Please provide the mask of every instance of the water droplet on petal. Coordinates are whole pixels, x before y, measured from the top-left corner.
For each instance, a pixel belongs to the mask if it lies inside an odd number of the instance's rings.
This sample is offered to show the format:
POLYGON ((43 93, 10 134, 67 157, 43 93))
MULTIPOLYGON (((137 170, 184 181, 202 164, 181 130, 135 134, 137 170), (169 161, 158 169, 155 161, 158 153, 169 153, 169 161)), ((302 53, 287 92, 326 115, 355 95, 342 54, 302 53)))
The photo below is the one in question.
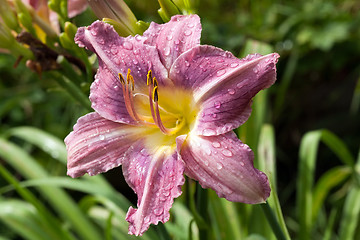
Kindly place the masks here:
POLYGON ((205 150, 206 154, 210 156, 211 154, 212 153, 210 148, 205 148, 205 150))
POLYGON ((135 38, 137 41, 141 41, 141 37, 142 38, 140 35, 136 35, 135 38))
POLYGON ((106 139, 105 138, 105 136, 103 135, 99 135, 99 139, 102 140, 106 139))
POLYGON ((155 208, 154 210, 154 214, 158 216, 159 216, 163 213, 163 209, 161 208, 155 208))
POLYGON ((228 93, 231 95, 235 94, 235 90, 233 89, 228 89, 228 93))
POLYGON ((115 46, 114 45, 111 49, 111 53, 114 54, 116 54, 118 51, 117 47, 115 46))
POLYGON ((216 148, 222 147, 221 146, 221 144, 219 142, 215 141, 213 143, 212 141, 212 146, 216 148))
POLYGON ((227 149, 224 149, 222 152, 223 155, 229 157, 231 157, 233 155, 231 151, 227 149))
POLYGON ((185 61, 185 64, 188 68, 190 65, 191 64, 187 61, 185 61))
POLYGON ((244 162, 241 161, 240 164, 242 166, 246 165, 244 163, 244 162))
POLYGON ((254 69, 253 67, 253 71, 256 75, 257 73, 258 75, 259 71, 256 66, 254 69))
POLYGON ((222 164, 218 162, 216 165, 218 170, 222 169, 223 167, 223 165, 222 164))
POLYGON ((135 49, 133 51, 134 55, 138 55, 139 54, 139 50, 135 49))
POLYGON ((218 109, 221 107, 221 103, 218 101, 217 100, 214 104, 214 106, 217 110, 218 109))
POLYGON ((204 160, 204 164, 207 166, 209 166, 209 162, 206 160, 204 160))
POLYGON ((238 66, 240 64, 238 63, 232 63, 231 62, 230 67, 234 68, 238 66))
POLYGON ((139 62, 135 59, 133 59, 133 62, 136 66, 138 63, 139 62))
POLYGON ((224 59, 219 58, 219 59, 216 61, 220 63, 224 62, 224 59))
POLYGON ((192 31, 190 30, 186 30, 184 33, 185 36, 190 36, 192 33, 192 31))
POLYGON ((171 35, 169 35, 165 38, 169 41, 173 39, 173 36, 171 35))
POLYGON ((225 74, 226 70, 222 69, 223 70, 218 70, 216 74, 218 77, 219 77, 225 74))
POLYGON ((93 36, 96 36, 97 34, 97 33, 96 29, 93 29, 93 27, 90 31, 93 36))
POLYGON ((150 221, 150 216, 146 216, 144 219, 144 222, 147 223, 150 221))
POLYGON ((186 25, 190 28, 194 28, 192 27, 196 26, 192 23, 190 23, 186 25))
POLYGON ((175 40, 174 42, 177 46, 178 44, 179 46, 180 42, 179 40, 175 40))
POLYGON ((206 128, 208 129, 203 129, 202 134, 205 136, 215 135, 216 133, 216 131, 212 129, 206 128))
POLYGON ((217 116, 216 112, 215 114, 214 112, 212 115, 213 118, 216 118, 217 116))
POLYGON ((166 47, 162 50, 164 50, 164 54, 165 56, 169 56, 170 54, 170 47, 166 47))
POLYGON ((133 48, 133 44, 130 42, 127 41, 123 43, 123 47, 128 50, 132 50, 133 48))

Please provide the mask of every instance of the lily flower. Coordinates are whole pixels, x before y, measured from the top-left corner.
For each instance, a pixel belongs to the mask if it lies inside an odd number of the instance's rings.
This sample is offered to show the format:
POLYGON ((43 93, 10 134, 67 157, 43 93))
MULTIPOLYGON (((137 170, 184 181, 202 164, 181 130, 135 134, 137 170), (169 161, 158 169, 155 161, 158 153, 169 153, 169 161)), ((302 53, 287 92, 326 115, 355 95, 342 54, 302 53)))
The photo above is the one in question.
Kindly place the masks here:
POLYGON ((258 54, 250 55, 243 59, 236 58, 231 53, 212 46, 200 45, 201 25, 198 15, 178 16, 172 17, 168 23, 162 24, 151 23, 149 29, 141 36, 120 37, 111 26, 100 21, 94 22, 91 26, 79 28, 74 41, 81 47, 85 47, 98 55, 99 67, 91 88, 90 98, 94 111, 78 119, 73 131, 65 138, 68 154, 68 176, 78 177, 84 174, 95 175, 121 165, 125 179, 138 196, 137 209, 130 207, 126 219, 129 223, 129 234, 142 235, 150 225, 168 221, 170 216, 169 211, 175 198, 181 194, 181 187, 184 182, 184 174, 198 181, 202 187, 214 189, 219 196, 231 201, 255 204, 264 202, 270 194, 269 182, 265 174, 253 167, 253 153, 249 147, 240 141, 232 130, 244 123, 251 113, 251 100, 257 92, 272 85, 276 78, 276 63, 279 55, 275 53, 264 56, 258 54))

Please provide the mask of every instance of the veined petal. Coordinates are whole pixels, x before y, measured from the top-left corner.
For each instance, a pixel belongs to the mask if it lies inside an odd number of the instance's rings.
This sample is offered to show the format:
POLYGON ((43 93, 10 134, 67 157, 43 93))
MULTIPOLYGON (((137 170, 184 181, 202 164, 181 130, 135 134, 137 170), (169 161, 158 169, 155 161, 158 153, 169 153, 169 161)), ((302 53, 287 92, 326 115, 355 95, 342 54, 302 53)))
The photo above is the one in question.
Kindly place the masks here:
POLYGON ((128 159, 122 164, 124 176, 127 182, 132 188, 138 196, 137 209, 130 207, 125 219, 130 223, 129 228, 129 234, 142 235, 148 229, 150 224, 156 224, 160 221, 164 223, 169 220, 170 215, 169 211, 172 205, 174 198, 178 197, 181 193, 181 186, 184 182, 183 174, 184 170, 183 162, 179 159, 175 150, 170 150, 165 147, 160 147, 155 153, 151 153, 146 149, 144 144, 138 144, 129 150, 124 158, 128 159))
POLYGON ((81 47, 85 47, 97 54, 99 62, 99 67, 94 84, 91 88, 91 92, 90 99, 92 103, 92 107, 101 115, 106 118, 113 121, 126 123, 130 123, 132 120, 129 116, 126 111, 120 110, 126 108, 122 107, 119 111, 119 106, 124 106, 124 100, 122 96, 121 86, 118 75, 120 73, 126 76, 129 68, 135 82, 135 92, 147 92, 146 82, 148 70, 152 70, 160 85, 167 81, 167 71, 160 61, 159 54, 155 47, 143 44, 143 38, 130 36, 124 39, 118 35, 111 25, 96 20, 91 26, 79 28, 75 38, 76 43, 81 47))
POLYGON ((185 16, 177 15, 172 17, 168 23, 162 24, 151 23, 149 28, 143 33, 148 39, 144 42, 157 47, 160 53, 161 60, 166 68, 169 70, 175 60, 179 56, 184 52, 200 44, 201 28, 200 18, 196 15, 189 15, 185 16))
POLYGON ((193 89, 194 98, 200 107, 197 122, 194 130, 196 134, 207 136, 221 134, 236 128, 247 120, 251 112, 251 100, 259 91, 272 85, 276 79, 276 69, 275 65, 279 55, 275 53, 264 56, 258 54, 250 55, 243 59, 239 59, 235 57, 230 53, 214 47, 205 45, 196 47, 181 55, 175 62, 170 71, 170 78, 174 83, 174 85, 180 85, 188 89, 193 89))
POLYGON ((110 121, 93 112, 79 118, 74 127, 74 131, 69 134, 65 139, 65 142, 68 153, 67 174, 72 177, 79 177, 86 173, 90 175, 95 175, 109 170, 120 165, 122 162, 123 157, 128 148, 140 138, 142 128, 136 128, 131 126, 110 121))
POLYGON ((185 164, 185 174, 190 177, 198 181, 205 188, 212 188, 219 196, 231 201, 255 204, 256 203, 262 203, 269 197, 270 189, 268 179, 264 173, 254 168, 253 163, 253 154, 250 148, 239 140, 233 132, 228 133, 216 136, 207 136, 190 135, 186 138, 184 135, 177 138, 178 151, 185 164))

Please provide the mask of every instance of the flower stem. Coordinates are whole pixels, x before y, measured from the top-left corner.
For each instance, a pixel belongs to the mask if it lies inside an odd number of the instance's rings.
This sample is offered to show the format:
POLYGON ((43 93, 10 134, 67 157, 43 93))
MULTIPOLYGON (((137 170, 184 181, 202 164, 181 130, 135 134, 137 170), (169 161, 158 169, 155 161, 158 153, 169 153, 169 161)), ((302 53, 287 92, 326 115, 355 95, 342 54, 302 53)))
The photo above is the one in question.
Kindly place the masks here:
POLYGON ((260 205, 267 219, 269 224, 278 240, 289 240, 285 236, 273 211, 270 207, 268 203, 267 202, 265 203, 260 205))
MULTIPOLYGON (((208 206, 208 193, 207 189, 203 189, 200 185, 201 184, 197 183, 197 194, 196 207, 198 212, 205 222, 209 223, 208 206)), ((212 228, 199 228, 199 239, 201 240, 205 240, 209 239, 208 230, 212 228)))

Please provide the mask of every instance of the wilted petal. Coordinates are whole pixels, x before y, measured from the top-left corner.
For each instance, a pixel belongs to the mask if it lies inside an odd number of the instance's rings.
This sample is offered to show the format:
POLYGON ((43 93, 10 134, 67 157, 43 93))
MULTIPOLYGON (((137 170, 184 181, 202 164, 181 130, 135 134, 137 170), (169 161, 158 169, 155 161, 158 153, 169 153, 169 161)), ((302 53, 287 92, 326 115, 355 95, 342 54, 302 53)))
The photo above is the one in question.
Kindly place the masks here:
POLYGON ((143 40, 130 36, 126 38, 120 37, 115 31, 111 25, 96 20, 91 26, 79 28, 75 38, 76 43, 81 47, 85 47, 97 54, 99 62, 99 67, 95 81, 91 89, 90 99, 92 103, 92 107, 101 115, 106 118, 113 121, 127 123, 131 123, 132 121, 125 108, 124 101, 121 90, 122 86, 118 78, 118 74, 121 73, 126 77, 129 68, 135 81, 135 92, 146 92, 146 78, 148 70, 152 69, 154 75, 157 79, 160 85, 166 81, 168 73, 160 61, 158 53, 155 47, 143 44, 143 40))
POLYGON ((169 211, 172 205, 174 198, 178 197, 181 193, 181 186, 184 182, 183 174, 184 170, 183 162, 179 159, 175 150, 169 151, 161 148, 154 154, 150 154, 141 143, 128 150, 125 158, 128 160, 123 162, 123 172, 126 180, 138 196, 137 209, 130 207, 126 219, 129 223, 129 234, 142 235, 148 229, 150 224, 156 224, 160 221, 164 223, 169 220, 170 215, 169 211))
POLYGON ((78 177, 86 173, 90 175, 95 175, 102 172, 105 172, 121 164, 123 156, 128 149, 130 145, 134 144, 141 134, 141 129, 110 121, 102 117, 96 113, 90 113, 78 119, 78 120, 74 127, 74 131, 69 134, 65 139, 65 143, 68 151, 68 161, 67 166, 68 170, 67 174, 72 177, 78 177))
POLYGON ((193 89, 195 99, 201 107, 195 128, 196 134, 208 136, 225 133, 237 127, 245 122, 251 114, 251 100, 259 91, 272 85, 276 79, 276 70, 275 65, 279 56, 277 53, 262 56, 258 54, 249 56, 243 59, 239 59, 235 57, 229 52, 210 46, 199 46, 190 50, 179 57, 173 65, 170 72, 170 78, 175 84, 182 85, 184 88, 193 89))
POLYGON ((270 189, 268 180, 265 174, 253 167, 253 154, 250 148, 239 140, 233 132, 228 133, 216 136, 206 136, 189 135, 186 139, 184 135, 177 138, 177 144, 181 157, 185 163, 185 174, 198 181, 205 188, 212 188, 220 196, 232 201, 255 204, 264 202, 268 197, 270 193, 270 189))
POLYGON ((149 28, 144 32, 144 36, 149 38, 144 42, 152 45, 157 46, 160 53, 161 60, 166 68, 169 69, 177 57, 181 55, 184 52, 200 44, 201 29, 200 18, 196 15, 186 15, 188 16, 176 15, 178 16, 173 16, 169 22, 164 24, 157 24, 153 22, 151 23, 149 28))
POLYGON ((87 0, 68 0, 67 6, 68 10, 68 17, 70 18, 74 17, 79 14, 85 11, 88 5, 87 2, 87 0))

